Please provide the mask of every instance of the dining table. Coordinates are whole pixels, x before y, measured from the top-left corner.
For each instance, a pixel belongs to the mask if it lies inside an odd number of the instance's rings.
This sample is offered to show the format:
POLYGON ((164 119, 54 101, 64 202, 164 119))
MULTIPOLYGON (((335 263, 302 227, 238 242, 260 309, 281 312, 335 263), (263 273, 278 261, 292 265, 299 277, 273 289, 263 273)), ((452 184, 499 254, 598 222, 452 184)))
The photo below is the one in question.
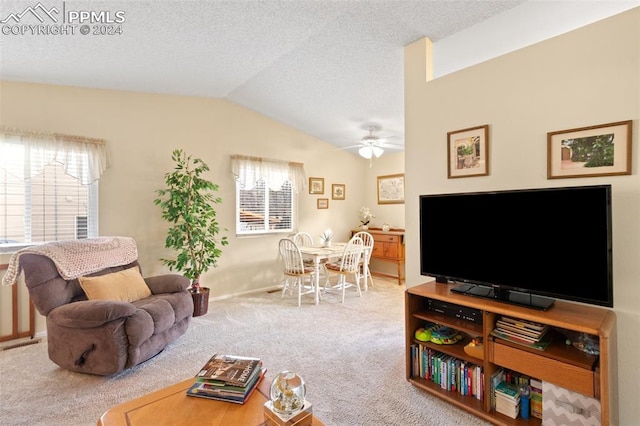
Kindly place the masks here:
MULTIPOLYGON (((315 295, 315 305, 319 304, 320 296, 320 265, 325 261, 329 261, 340 258, 343 254, 347 242, 332 242, 330 246, 312 245, 314 246, 299 246, 300 252, 303 258, 312 259, 314 263, 315 295)), ((368 265, 364 261, 364 278, 366 276, 368 265)), ((366 258, 368 248, 365 245, 364 250, 364 258, 366 258)), ((365 278, 364 290, 366 291, 368 288, 366 279, 365 278)))

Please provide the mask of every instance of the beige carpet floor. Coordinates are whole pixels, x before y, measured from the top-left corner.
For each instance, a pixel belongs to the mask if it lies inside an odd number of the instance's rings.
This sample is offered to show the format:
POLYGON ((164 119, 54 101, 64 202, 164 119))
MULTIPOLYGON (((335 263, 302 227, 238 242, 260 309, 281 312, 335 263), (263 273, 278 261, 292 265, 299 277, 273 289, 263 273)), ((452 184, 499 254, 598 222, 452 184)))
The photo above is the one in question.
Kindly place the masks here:
MULTIPOLYGON (((157 356, 143 364, 111 377, 101 377, 69 372, 58 367, 48 359, 46 342, 0 351, 0 425, 95 425, 102 413, 112 406, 193 376, 212 354, 217 352, 261 357, 268 370, 267 380, 284 370, 295 370, 305 379, 315 415, 329 425, 476 425, 485 423, 461 410, 412 386, 405 380, 404 349, 404 287, 391 280, 376 279, 376 285, 360 297, 353 293, 348 294, 344 304, 340 303, 338 296, 329 295, 317 306, 307 297, 299 308, 294 297, 282 299, 279 292, 261 292, 210 303, 208 314, 194 319, 187 333, 157 356)), ((167 425, 180 424, 167 418, 167 425)))

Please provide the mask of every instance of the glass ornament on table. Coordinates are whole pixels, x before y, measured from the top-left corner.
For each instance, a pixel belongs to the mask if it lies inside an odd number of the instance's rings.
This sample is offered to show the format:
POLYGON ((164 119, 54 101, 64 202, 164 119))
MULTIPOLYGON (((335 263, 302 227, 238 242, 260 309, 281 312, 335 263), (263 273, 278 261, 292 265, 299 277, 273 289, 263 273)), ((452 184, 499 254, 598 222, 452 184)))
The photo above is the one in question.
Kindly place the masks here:
POLYGON ((284 415, 289 415, 297 412, 303 409, 305 405, 306 389, 304 380, 297 373, 290 371, 283 371, 276 376, 272 383, 270 390, 270 398, 273 405, 273 409, 277 412, 284 415))

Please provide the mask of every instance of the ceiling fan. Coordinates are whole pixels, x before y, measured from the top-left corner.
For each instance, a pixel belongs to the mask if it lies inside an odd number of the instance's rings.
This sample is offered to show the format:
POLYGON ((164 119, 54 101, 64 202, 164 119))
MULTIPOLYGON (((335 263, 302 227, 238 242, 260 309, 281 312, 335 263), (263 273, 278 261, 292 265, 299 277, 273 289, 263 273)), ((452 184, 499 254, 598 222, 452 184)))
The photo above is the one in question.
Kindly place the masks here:
POLYGON ((357 145, 348 146, 340 149, 349 149, 358 148, 359 155, 366 159, 372 160, 374 157, 377 158, 381 156, 384 152, 384 148, 403 149, 403 145, 389 143, 388 140, 395 138, 395 136, 385 137, 381 137, 373 133, 375 132, 379 132, 382 127, 375 125, 370 125, 365 128, 369 133, 363 137, 357 145))

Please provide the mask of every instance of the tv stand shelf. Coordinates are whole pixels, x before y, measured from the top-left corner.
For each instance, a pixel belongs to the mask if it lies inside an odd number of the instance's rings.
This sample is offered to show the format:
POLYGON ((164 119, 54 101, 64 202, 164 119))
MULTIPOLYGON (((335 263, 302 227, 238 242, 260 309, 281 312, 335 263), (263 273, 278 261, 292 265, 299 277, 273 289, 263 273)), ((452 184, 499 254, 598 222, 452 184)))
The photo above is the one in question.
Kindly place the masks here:
POLYGON ((406 378, 412 384, 484 419, 497 425, 541 425, 541 420, 533 417, 525 421, 520 417, 513 419, 492 410, 489 396, 491 375, 500 368, 508 369, 599 400, 601 407, 601 425, 617 424, 617 377, 615 344, 616 318, 614 312, 609 309, 557 300, 549 310, 542 311, 451 292, 448 284, 429 282, 424 284, 409 288, 405 291, 406 378), (416 344, 482 367, 484 374, 483 388, 485 397, 481 400, 455 392, 445 391, 437 384, 413 374, 411 346, 416 344), (490 334, 501 315, 548 325, 553 328, 548 333, 557 333, 551 344, 543 351, 527 347, 494 337, 490 334), (454 345, 441 345, 418 341, 414 336, 415 331, 427 322, 438 323, 458 330, 469 336, 454 345), (429 299, 479 310, 482 314, 482 323, 464 320, 427 309, 429 299), (599 343, 599 356, 587 354, 566 343, 558 330, 563 330, 597 336, 599 343), (463 348, 474 337, 482 337, 484 344, 483 360, 466 354, 463 348))

